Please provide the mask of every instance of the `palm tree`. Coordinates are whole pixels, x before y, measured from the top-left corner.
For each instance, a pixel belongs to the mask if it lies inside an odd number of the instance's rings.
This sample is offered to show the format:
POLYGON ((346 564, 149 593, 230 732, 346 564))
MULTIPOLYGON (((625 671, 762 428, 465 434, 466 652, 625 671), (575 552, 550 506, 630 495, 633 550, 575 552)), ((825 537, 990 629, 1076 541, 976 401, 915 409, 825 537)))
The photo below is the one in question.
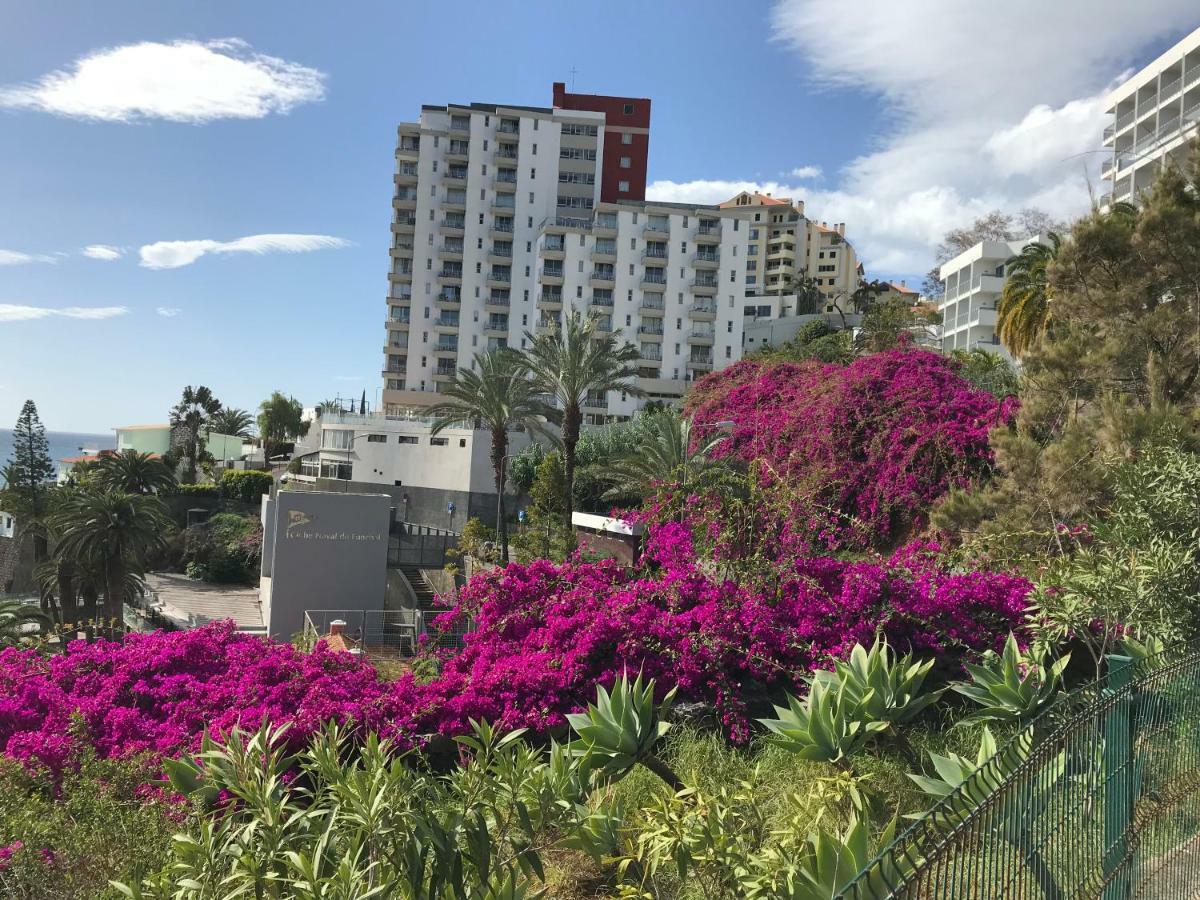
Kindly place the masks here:
POLYGON ((165 546, 169 521, 163 502, 154 496, 109 490, 82 490, 65 499, 55 516, 55 525, 60 537, 56 552, 84 567, 96 565, 102 574, 105 599, 104 616, 112 623, 122 619, 122 604, 128 591, 130 575, 139 575, 147 555, 165 546))
POLYGON ((553 400, 559 408, 565 473, 565 521, 569 532, 572 526, 575 453, 583 418, 581 409, 588 395, 619 391, 632 396, 645 396, 636 383, 637 370, 635 364, 639 357, 638 349, 627 342, 619 347, 612 336, 597 336, 595 320, 582 318, 578 312, 574 312, 554 331, 536 335, 525 333, 531 344, 524 356, 524 362, 538 390, 553 400))
POLYGON ((544 433, 547 420, 557 412, 546 403, 529 378, 520 355, 509 349, 503 348, 476 354, 474 368, 460 368, 454 380, 441 394, 445 399, 430 408, 427 413, 435 418, 432 433, 436 434, 450 426, 483 427, 491 432, 491 459, 498 498, 498 527, 503 563, 508 561, 508 534, 503 502, 510 430, 519 427, 534 433, 544 433))
POLYGON ((213 432, 248 439, 251 435, 251 429, 254 423, 254 418, 250 412, 240 408, 228 407, 220 410, 210 418, 208 427, 213 432))
POLYGON ((182 441, 182 452, 185 463, 184 482, 195 483, 198 468, 205 455, 202 433, 208 425, 210 418, 221 410, 221 403, 207 386, 192 387, 188 385, 184 389, 179 403, 171 410, 170 419, 174 438, 177 431, 182 441))
POLYGON ((605 466, 605 475, 614 485, 602 496, 610 500, 648 496, 660 485, 678 485, 686 492, 687 486, 711 472, 726 467, 724 461, 711 459, 710 454, 725 435, 718 435, 707 440, 696 440, 693 422, 670 409, 644 416, 640 442, 631 451, 605 466))
POLYGON ((11 599, 0 600, 0 647, 11 647, 20 645, 29 639, 52 628, 52 622, 43 612, 19 600, 11 599))
POLYGON ((139 452, 131 448, 121 452, 101 457, 95 465, 93 479, 103 489, 139 494, 161 493, 169 490, 175 486, 176 480, 169 468, 153 454, 139 452))
POLYGON ((1023 355, 1045 331, 1050 319, 1051 290, 1048 278, 1048 267, 1058 255, 1061 244, 1060 235, 1051 231, 1047 235, 1048 243, 1031 242, 1023 247, 1020 253, 1006 262, 1007 276, 997 308, 998 333, 1003 343, 1016 356, 1023 355))

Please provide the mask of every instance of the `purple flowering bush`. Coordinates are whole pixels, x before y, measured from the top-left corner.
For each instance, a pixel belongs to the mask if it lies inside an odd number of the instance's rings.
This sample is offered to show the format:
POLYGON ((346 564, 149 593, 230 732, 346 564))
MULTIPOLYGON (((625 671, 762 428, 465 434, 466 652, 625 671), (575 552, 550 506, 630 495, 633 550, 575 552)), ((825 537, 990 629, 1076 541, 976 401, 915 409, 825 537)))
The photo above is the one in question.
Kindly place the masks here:
POLYGON ((86 740, 101 757, 172 754, 195 746, 206 727, 222 733, 237 725, 253 729, 265 719, 290 725, 289 739, 299 744, 330 719, 359 722, 384 689, 372 668, 353 656, 331 652, 322 645, 307 655, 288 645, 238 633, 229 621, 186 632, 159 632, 129 635, 121 642, 73 642, 64 655, 45 657, 34 651, 0 650, 0 745, 9 757, 40 762, 56 771, 73 761, 80 740, 86 740))
POLYGON ((895 350, 859 358, 848 364, 739 362, 698 382, 689 395, 686 412, 697 422, 733 421, 730 437, 718 445, 714 455, 734 458, 753 465, 761 486, 775 494, 771 535, 785 546, 810 549, 886 549, 902 543, 923 526, 930 506, 950 488, 986 473, 993 463, 987 432, 1015 414, 1015 400, 1000 401, 961 378, 955 362, 925 350, 895 350))

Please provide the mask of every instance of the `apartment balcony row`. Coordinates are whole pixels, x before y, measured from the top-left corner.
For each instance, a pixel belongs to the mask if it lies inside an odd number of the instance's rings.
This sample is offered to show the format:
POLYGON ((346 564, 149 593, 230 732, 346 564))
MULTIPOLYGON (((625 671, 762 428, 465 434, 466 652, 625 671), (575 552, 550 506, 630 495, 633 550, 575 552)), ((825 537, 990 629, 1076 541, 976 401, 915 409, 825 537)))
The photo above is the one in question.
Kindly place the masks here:
POLYGON ((715 329, 694 328, 689 333, 687 337, 687 342, 691 345, 712 346, 715 340, 715 329))
POLYGON ((435 297, 435 304, 441 307, 458 308, 461 304, 461 293, 458 291, 441 291, 435 297))
POLYGON ((546 259, 555 260, 562 260, 565 256, 565 242, 562 235, 554 235, 552 234, 545 237, 539 247, 539 255, 546 259))
POLYGON ((495 176, 493 180, 493 188, 498 193, 515 194, 517 187, 517 175, 514 170, 510 173, 502 171, 495 176))
POLYGON ((488 282, 489 288, 508 288, 511 282, 511 270, 507 267, 493 266, 488 274, 488 282))
POLYGON ((415 231, 416 219, 415 214, 407 213, 398 215, 394 218, 391 227, 392 232, 396 234, 411 234, 415 231))
POLYGON ((715 278, 708 279, 699 277, 689 282, 689 290, 695 294, 703 294, 712 295, 717 292, 719 285, 715 278))
POLYGON ((553 292, 543 291, 537 297, 536 304, 539 309, 556 311, 562 309, 563 305, 563 297, 561 292, 553 292))
POLYGON ((444 267, 436 273, 436 278, 439 283, 444 284, 461 284, 463 273, 461 266, 456 267, 444 267))
POLYGON ((456 241, 447 241, 439 245, 437 249, 437 255, 439 259, 460 259, 464 252, 464 244, 462 240, 456 241))
POLYGON ((447 168, 443 174, 443 180, 448 186, 461 187, 465 188, 468 177, 468 170, 466 166, 452 166, 447 168))
POLYGON ((661 317, 665 315, 665 304, 661 298, 653 299, 654 295, 644 295, 642 300, 639 305, 640 312, 644 315, 651 315, 661 317))
POLYGON ((564 267, 560 264, 555 265, 550 261, 538 268, 538 282, 544 284, 554 284, 561 285, 564 279, 564 267))
POLYGON ((460 327, 461 321, 459 315, 449 315, 443 314, 433 322, 433 330, 436 332, 452 332, 456 333, 460 327))
POLYGON ((720 262, 720 257, 718 253, 714 252, 705 252, 701 251, 693 255, 691 259, 693 268, 698 269, 718 269, 720 262))
POLYGON ((613 288, 615 282, 615 271, 613 266, 609 265, 596 265, 591 272, 589 279, 589 283, 591 287, 613 288))
POLYGON ((419 179, 418 170, 414 162, 409 164, 402 164, 394 175, 394 183, 398 186, 405 186, 416 185, 419 179))
POLYGON ((641 260, 643 265, 660 267, 666 267, 668 258, 668 252, 665 246, 660 247, 648 246, 642 255, 641 260))
POLYGON ((470 152, 470 142, 467 140, 451 139, 447 145, 445 157, 447 162, 451 163, 456 162, 468 163, 470 152))
POLYGON ((690 306, 688 311, 689 317, 695 320, 714 320, 716 316, 716 305, 713 303, 695 303, 690 306))
POLYGON ((399 141, 396 150, 397 159, 414 160, 419 157, 420 145, 420 141, 418 137, 403 136, 399 141))
POLYGON ((492 308, 508 309, 510 306, 510 298, 509 291, 505 290, 492 290, 485 299, 485 307, 492 308))
POLYGON ((439 221, 438 230, 445 235, 462 236, 465 231, 465 217, 461 216, 447 216, 439 221))

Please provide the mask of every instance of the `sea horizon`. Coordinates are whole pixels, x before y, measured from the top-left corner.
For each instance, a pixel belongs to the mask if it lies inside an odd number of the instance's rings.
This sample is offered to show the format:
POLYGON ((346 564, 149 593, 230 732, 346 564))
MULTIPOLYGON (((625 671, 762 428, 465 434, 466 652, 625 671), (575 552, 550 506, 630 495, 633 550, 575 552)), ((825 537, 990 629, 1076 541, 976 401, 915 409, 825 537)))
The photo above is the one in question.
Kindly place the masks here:
MULTIPOLYGON (((49 454, 57 472, 61 459, 80 455, 81 449, 90 451, 116 448, 116 439, 115 434, 46 430, 46 436, 49 447, 49 454)), ((13 440, 13 430, 9 428, 0 428, 0 467, 6 466, 12 458, 13 440)))

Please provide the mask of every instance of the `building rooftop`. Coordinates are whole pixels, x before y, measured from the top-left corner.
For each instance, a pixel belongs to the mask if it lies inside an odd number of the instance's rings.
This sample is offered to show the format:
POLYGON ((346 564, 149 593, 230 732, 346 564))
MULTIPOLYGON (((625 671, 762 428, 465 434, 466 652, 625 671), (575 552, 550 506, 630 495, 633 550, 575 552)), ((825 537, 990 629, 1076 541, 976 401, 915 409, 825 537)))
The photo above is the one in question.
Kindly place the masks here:
POLYGON ((113 430, 117 431, 148 430, 169 428, 171 427, 169 423, 163 423, 161 424, 144 424, 121 426, 113 430))

